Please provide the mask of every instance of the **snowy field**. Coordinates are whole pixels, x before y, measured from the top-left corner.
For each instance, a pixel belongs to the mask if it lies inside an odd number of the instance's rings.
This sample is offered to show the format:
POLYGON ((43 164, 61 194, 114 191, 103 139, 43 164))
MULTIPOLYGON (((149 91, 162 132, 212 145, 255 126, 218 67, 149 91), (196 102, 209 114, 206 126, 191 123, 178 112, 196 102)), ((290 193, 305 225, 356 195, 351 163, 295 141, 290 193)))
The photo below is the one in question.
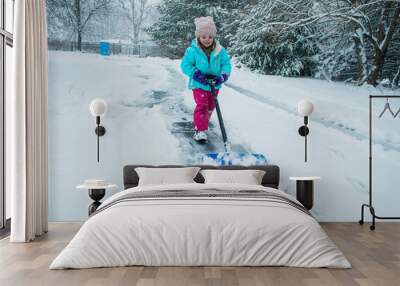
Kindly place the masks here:
MULTIPOLYGON (((85 191, 79 191, 74 188, 85 179, 101 178, 117 184, 122 188, 122 167, 126 164, 144 164, 195 163, 202 154, 212 151, 224 151, 216 115, 212 119, 209 145, 200 146, 191 141, 192 131, 191 124, 194 102, 191 93, 187 88, 187 80, 179 70, 179 62, 161 58, 141 58, 122 56, 103 57, 95 54, 49 51, 49 58, 49 176, 49 218, 53 221, 83 220, 87 215, 86 208, 90 201, 85 191), (105 98, 110 108, 101 123, 106 129, 106 135, 100 139, 100 163, 96 162, 95 120, 89 112, 89 102, 96 97, 105 98)), ((289 181, 288 176, 319 176, 323 179, 316 182, 313 213, 320 221, 358 221, 360 214, 360 204, 368 201, 368 94, 392 94, 392 91, 367 87, 357 87, 342 83, 332 83, 321 80, 260 75, 247 71, 234 69, 231 78, 221 92, 219 98, 228 135, 234 151, 245 151, 261 153, 267 156, 270 163, 279 165, 281 169, 280 188, 290 194, 295 194, 295 182, 289 181), (298 135, 297 130, 304 120, 296 112, 297 102, 305 97, 315 104, 315 111, 310 117, 309 162, 304 164, 304 138, 298 135)), ((400 185, 400 147, 399 118, 377 118, 386 101, 382 100, 374 103, 374 203, 379 216, 399 215, 400 190, 393 187, 400 185)), ((395 112, 400 108, 400 101, 390 103, 395 112)), ((107 196, 116 191, 107 192, 107 196)))

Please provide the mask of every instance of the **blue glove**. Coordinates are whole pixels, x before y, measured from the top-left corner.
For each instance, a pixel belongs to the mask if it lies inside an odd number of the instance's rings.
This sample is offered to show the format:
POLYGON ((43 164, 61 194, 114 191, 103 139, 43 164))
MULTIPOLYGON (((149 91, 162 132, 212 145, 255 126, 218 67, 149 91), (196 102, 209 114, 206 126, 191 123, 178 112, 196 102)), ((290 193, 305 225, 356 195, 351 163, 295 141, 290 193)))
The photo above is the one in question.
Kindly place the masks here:
POLYGON ((225 73, 223 73, 219 76, 215 76, 214 78, 215 82, 216 85, 220 85, 225 82, 227 81, 228 77, 229 76, 225 73))
POLYGON ((193 75, 193 80, 194 80, 204 85, 208 85, 208 82, 206 77, 200 70, 196 70, 193 75))

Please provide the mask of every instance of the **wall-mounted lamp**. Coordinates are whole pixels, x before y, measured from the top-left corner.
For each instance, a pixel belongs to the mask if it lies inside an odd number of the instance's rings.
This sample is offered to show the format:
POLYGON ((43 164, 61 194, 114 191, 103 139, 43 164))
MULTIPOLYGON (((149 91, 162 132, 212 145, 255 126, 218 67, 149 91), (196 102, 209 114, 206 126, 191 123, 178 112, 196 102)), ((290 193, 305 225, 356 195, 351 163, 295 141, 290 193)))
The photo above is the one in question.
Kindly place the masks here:
POLYGON ((305 99, 302 99, 298 104, 297 109, 299 114, 303 116, 304 116, 304 125, 300 127, 298 131, 300 135, 305 137, 305 162, 307 162, 307 135, 309 134, 308 121, 308 116, 312 113, 314 109, 314 105, 309 101, 305 99))
POLYGON ((100 117, 104 115, 106 113, 107 109, 107 105, 106 101, 100 98, 95 98, 97 99, 92 100, 90 104, 90 111, 92 115, 96 118, 96 122, 97 126, 95 129, 95 133, 97 136, 97 162, 99 162, 99 136, 103 136, 105 134, 106 130, 103 126, 100 125, 100 117))

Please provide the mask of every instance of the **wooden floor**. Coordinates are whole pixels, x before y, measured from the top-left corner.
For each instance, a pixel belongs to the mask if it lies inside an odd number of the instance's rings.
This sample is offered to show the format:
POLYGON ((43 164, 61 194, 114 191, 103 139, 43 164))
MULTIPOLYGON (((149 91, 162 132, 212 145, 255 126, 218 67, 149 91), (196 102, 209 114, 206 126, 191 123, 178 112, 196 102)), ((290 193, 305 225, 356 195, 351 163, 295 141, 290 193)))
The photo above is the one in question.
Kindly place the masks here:
POLYGON ((59 253, 80 227, 80 223, 51 223, 49 233, 36 241, 26 244, 10 244, 7 238, 0 241, 0 286, 35 285, 66 285, 70 286, 81 285, 138 285, 142 286, 159 285, 175 286, 184 285, 253 285, 257 286, 266 285, 347 285, 381 285, 385 286, 400 285, 400 223, 383 223, 378 224, 375 233, 369 230, 368 225, 360 226, 356 223, 331 223, 322 225, 329 235, 343 252, 352 264, 353 268, 348 270, 338 269, 312 269, 281 267, 131 267, 76 270, 48 270, 48 266, 55 257, 59 253))

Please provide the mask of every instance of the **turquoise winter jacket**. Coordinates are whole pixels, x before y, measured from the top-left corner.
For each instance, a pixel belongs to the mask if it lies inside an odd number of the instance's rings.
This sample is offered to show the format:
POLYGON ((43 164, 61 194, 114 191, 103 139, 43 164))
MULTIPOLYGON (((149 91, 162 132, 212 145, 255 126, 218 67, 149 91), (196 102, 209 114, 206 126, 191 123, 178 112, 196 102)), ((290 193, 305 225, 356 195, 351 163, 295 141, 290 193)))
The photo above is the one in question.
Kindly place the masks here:
MULTIPOLYGON (((193 75, 197 68, 199 70, 204 74, 207 75, 215 75, 219 76, 223 72, 229 76, 231 72, 231 66, 229 56, 225 48, 220 45, 217 40, 215 49, 211 52, 210 56, 210 60, 208 60, 207 56, 198 44, 197 39, 193 39, 191 46, 187 48, 181 62, 180 66, 183 73, 189 76, 189 89, 193 89, 198 88, 209 91, 211 90, 208 85, 204 85, 194 80, 193 79, 193 75)), ((215 87, 217 89, 221 88, 221 85, 215 87)))

